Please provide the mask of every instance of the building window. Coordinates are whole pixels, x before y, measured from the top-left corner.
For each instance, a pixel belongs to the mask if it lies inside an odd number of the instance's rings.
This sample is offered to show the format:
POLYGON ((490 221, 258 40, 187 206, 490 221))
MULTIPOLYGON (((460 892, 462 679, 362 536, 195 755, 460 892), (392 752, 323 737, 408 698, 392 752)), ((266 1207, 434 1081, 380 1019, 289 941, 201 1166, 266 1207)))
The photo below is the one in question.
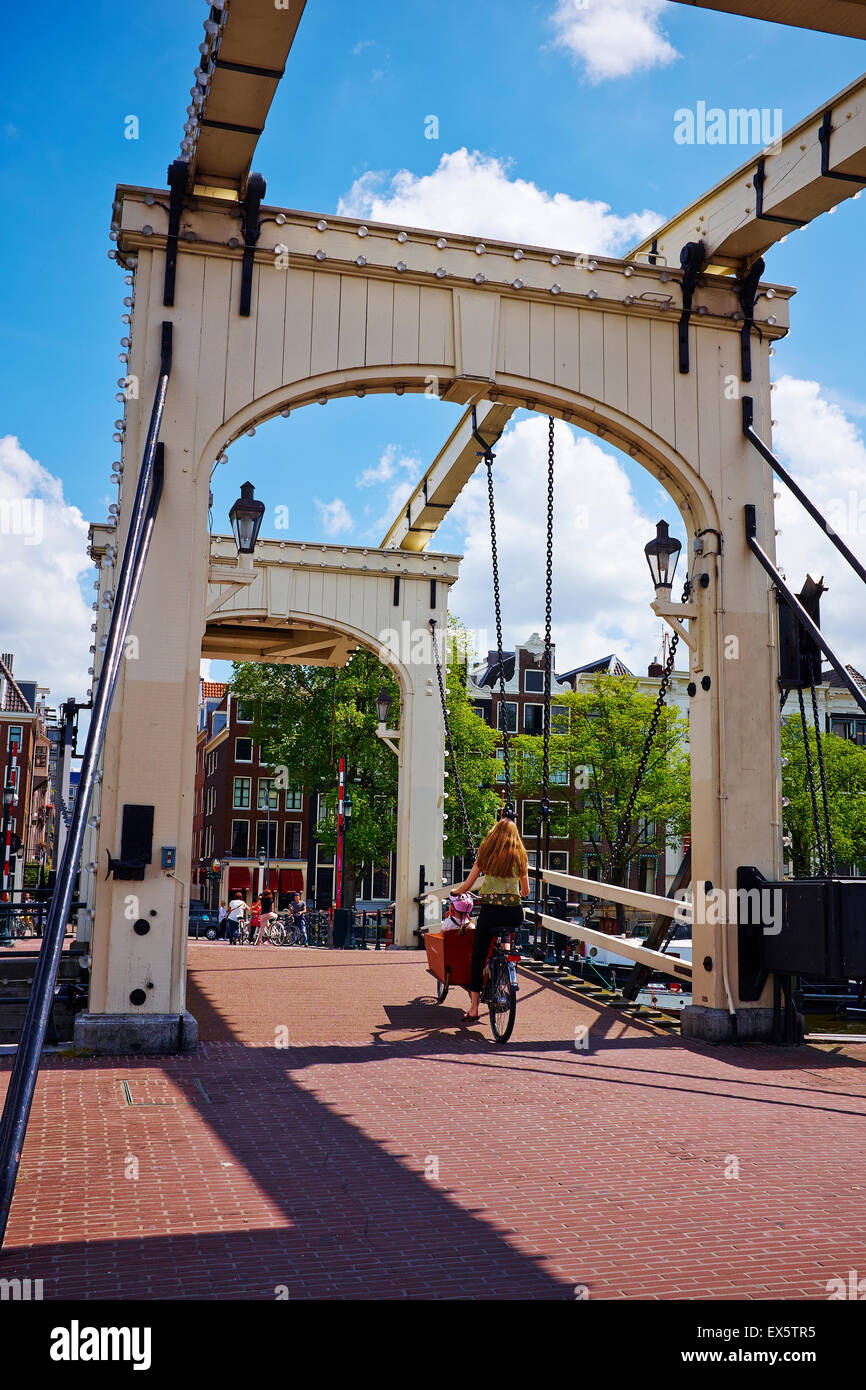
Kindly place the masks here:
POLYGON ((241 723, 249 723, 253 722, 254 716, 252 705, 238 700, 236 708, 236 722, 241 723))
POLYGON ((273 859, 277 857, 277 833, 278 827, 276 822, 258 821, 256 827, 256 854, 263 850, 273 859))
POLYGON ((227 713, 224 711, 215 711, 212 716, 211 733, 211 737, 214 737, 225 729, 227 722, 227 713))
POLYGON ((285 857, 289 859, 299 859, 301 856, 301 824, 298 822, 286 822, 285 827, 285 857))
POLYGON ((544 688, 544 672, 537 670, 526 670, 524 674, 524 689, 526 693, 542 693, 544 688))
POLYGON ((831 717, 831 733, 854 742, 862 747, 866 745, 866 718, 848 717, 831 717))
POLYGON ((240 809, 247 809, 250 807, 251 785, 251 778, 247 777, 235 777, 233 783, 233 808, 240 809))
POLYGON ((504 784, 505 780, 504 753, 504 749, 497 749, 496 752, 497 765, 496 780, 497 784, 504 784))
POLYGON ((231 853, 233 858, 249 858, 249 820, 233 820, 232 825, 232 848, 231 853))
POLYGON ((543 732, 543 725, 544 705, 535 703, 525 703, 524 708, 524 733, 533 736, 541 736, 543 732))
POLYGON ((35 768, 43 768, 47 767, 47 747, 44 745, 37 745, 35 752, 35 768))
POLYGON ((638 863, 638 887, 641 892, 655 893, 656 877, 656 858, 641 856, 638 863))
POLYGON ((23 730, 23 726, 18 726, 10 725, 8 730, 7 747, 10 751, 14 743, 17 744, 18 752, 20 754, 22 746, 23 730))
POLYGON ((258 782, 258 797, 257 806, 259 810, 277 810, 279 805, 279 795, 273 784, 273 778, 260 778, 258 782))
POLYGON ((567 786, 569 782, 569 771, 567 766, 560 769, 552 769, 549 775, 550 785, 558 785, 567 786))
POLYGON ((296 789, 288 788, 285 793, 285 807, 286 811, 301 811, 303 808, 303 793, 301 789, 296 789))
POLYGON ((237 738, 235 742, 235 761, 250 763, 253 761, 253 747, 252 740, 248 738, 237 738))
POLYGON ((497 707, 497 724, 500 731, 506 728, 508 732, 517 732, 517 703, 509 701, 503 702, 500 700, 497 707))
POLYGON ((558 735, 567 735, 570 727, 570 709, 566 706, 552 704, 551 709, 551 733, 558 735))
POLYGON ((548 868, 554 871, 567 874, 568 870, 569 856, 567 851, 550 851, 548 858, 548 868))

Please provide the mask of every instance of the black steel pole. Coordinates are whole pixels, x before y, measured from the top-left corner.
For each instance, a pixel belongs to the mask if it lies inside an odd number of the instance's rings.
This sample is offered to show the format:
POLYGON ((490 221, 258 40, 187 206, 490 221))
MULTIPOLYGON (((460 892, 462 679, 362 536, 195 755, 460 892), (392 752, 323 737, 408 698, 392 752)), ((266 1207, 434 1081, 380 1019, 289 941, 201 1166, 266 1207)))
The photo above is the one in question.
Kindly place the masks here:
POLYGON ((778 570, 757 540, 756 507, 752 504, 747 504, 744 509, 745 515, 747 544, 772 579, 775 586, 815 643, 824 653, 861 710, 866 714, 866 696, 853 680, 842 662, 812 619, 803 605, 786 584, 778 570))
POLYGON ((162 448, 158 442, 171 368, 172 324, 163 322, 160 371, 118 581, 103 664, 86 741, 75 807, 58 871, 21 1035, 0 1124, 0 1246, 5 1237, 44 1042, 53 1002, 53 995, 91 797, 96 784, 98 762, 120 669, 132 611, 139 590, 162 489, 162 448))

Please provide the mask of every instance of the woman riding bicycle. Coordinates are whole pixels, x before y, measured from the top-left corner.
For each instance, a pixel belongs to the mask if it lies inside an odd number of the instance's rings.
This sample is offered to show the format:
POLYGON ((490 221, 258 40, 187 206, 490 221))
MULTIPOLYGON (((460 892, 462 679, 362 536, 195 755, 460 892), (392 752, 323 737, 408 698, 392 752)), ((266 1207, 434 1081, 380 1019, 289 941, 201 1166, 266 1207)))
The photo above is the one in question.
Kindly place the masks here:
POLYGON ((451 890, 453 897, 470 891, 480 878, 477 893, 482 904, 476 923, 470 973, 470 1005, 464 1016, 465 1023, 479 1021, 479 1000, 482 987, 484 966, 493 940, 497 935, 519 929, 523 921, 521 902, 529 893, 528 861, 527 854, 514 821, 504 816, 497 821, 480 846, 475 863, 465 881, 451 890))

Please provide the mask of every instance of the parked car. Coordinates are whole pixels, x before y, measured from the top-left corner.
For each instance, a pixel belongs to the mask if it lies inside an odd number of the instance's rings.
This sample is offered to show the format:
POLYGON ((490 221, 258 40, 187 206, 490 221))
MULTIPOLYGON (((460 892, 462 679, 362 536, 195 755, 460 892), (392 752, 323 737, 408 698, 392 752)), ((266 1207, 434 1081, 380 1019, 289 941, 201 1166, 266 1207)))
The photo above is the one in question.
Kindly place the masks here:
POLYGON ((197 937, 204 937, 210 940, 216 940, 218 933, 218 914, 205 902, 194 900, 190 903, 188 923, 188 934, 197 937))

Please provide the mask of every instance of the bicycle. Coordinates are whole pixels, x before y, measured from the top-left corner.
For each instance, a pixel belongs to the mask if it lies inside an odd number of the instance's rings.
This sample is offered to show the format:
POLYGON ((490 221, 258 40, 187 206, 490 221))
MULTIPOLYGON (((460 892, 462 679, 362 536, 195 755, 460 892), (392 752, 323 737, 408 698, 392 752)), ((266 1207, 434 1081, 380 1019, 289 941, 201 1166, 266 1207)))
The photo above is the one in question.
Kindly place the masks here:
POLYGON ((278 916, 269 923, 266 933, 266 938, 272 945, 281 946, 293 943, 291 939, 291 927, 283 918, 278 916))
MULTIPOLYGON (((494 1039, 497 1044, 503 1045, 509 1040, 515 1023, 518 987, 516 966, 520 959, 513 945, 514 929, 507 929, 499 936, 493 936, 485 962, 479 1003, 487 1005, 494 1039), (509 944, 506 950, 500 936, 508 936, 509 944)), ((438 954, 431 955, 432 943, 427 947, 431 973, 436 980, 436 1004, 443 1004, 452 983, 469 987, 469 956, 463 950, 449 963, 451 948, 448 943, 450 937, 456 942, 464 935, 462 931, 442 935, 438 954), (455 967, 456 978, 451 978, 451 962, 455 967)))
POLYGON ((485 963, 480 1003, 487 1005, 494 1039, 497 1044, 505 1044, 510 1038, 516 1018, 518 985, 516 967, 520 957, 512 952, 512 944, 505 950, 500 937, 494 937, 485 963))

